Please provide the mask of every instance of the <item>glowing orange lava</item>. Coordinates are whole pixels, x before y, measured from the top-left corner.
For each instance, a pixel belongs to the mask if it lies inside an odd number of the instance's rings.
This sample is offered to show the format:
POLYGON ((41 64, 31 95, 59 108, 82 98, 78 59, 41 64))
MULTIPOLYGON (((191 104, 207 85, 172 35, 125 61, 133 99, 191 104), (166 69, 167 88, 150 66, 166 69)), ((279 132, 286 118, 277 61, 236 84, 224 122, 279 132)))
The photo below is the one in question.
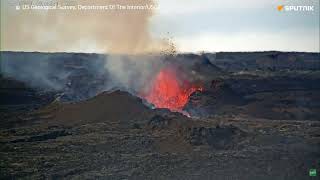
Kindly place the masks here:
POLYGON ((191 85, 191 83, 185 79, 179 79, 177 75, 178 75, 176 70, 172 68, 166 67, 161 70, 157 75, 153 81, 153 83, 148 92, 144 96, 145 99, 156 106, 158 108, 167 108, 173 111, 182 112, 182 108, 185 106, 188 101, 190 95, 194 92, 198 90, 202 90, 202 88, 197 86, 191 85))

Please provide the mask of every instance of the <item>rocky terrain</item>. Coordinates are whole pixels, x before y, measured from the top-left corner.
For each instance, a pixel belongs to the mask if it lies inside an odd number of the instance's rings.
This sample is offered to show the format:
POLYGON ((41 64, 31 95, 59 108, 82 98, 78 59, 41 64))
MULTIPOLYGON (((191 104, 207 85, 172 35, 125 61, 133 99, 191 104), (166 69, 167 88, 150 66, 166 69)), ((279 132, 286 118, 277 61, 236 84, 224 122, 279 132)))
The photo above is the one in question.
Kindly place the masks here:
POLYGON ((109 81, 109 76, 104 70, 100 54, 55 54, 2 52, 0 98, 1 115, 0 138, 0 179, 267 179, 315 179, 319 177, 309 177, 309 169, 319 169, 320 165, 320 60, 320 53, 294 53, 272 52, 250 53, 224 53, 196 55, 192 54, 181 54, 176 57, 175 65, 191 74, 194 79, 203 83, 204 89, 193 93, 183 110, 188 113, 189 117, 177 112, 172 112, 167 109, 154 109, 144 100, 130 92, 117 89, 105 91, 104 87, 109 81), (29 69, 39 72, 41 76, 31 73, 29 69))

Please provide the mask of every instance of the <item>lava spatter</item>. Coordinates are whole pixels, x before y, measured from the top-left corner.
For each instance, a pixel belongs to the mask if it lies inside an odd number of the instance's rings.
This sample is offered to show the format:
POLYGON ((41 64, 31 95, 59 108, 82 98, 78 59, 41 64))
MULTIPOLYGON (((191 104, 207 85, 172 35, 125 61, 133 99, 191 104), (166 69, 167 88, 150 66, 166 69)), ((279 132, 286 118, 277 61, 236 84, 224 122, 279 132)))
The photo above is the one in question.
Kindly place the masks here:
POLYGON ((153 104, 158 108, 166 108, 172 111, 182 112, 183 108, 188 101, 190 95, 194 92, 198 90, 202 90, 202 87, 197 86, 192 84, 186 79, 184 79, 178 76, 179 74, 175 68, 170 67, 166 67, 161 69, 154 79, 151 86, 147 92, 143 97, 149 102, 153 104))

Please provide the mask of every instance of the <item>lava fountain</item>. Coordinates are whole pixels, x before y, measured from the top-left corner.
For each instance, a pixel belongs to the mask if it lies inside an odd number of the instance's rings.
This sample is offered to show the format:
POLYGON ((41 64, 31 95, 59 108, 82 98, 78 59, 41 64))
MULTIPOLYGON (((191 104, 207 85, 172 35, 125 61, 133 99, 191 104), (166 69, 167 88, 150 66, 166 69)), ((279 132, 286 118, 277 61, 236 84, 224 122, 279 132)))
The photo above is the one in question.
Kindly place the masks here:
POLYGON ((143 96, 148 102, 154 104, 158 108, 166 108, 172 110, 170 111, 182 112, 183 107, 185 106, 189 98, 192 93, 198 90, 202 91, 202 87, 194 85, 187 80, 186 78, 182 78, 181 74, 178 73, 177 69, 167 66, 160 70, 153 80, 151 86, 148 90, 143 96))

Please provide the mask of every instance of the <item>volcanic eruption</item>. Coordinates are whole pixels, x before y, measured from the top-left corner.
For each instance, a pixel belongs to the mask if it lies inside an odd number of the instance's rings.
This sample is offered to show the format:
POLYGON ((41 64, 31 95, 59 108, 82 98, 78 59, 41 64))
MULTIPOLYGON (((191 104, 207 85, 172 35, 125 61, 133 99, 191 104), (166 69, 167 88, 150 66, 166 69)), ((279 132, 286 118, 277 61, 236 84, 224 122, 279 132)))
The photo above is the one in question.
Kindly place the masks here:
POLYGON ((190 95, 197 90, 202 91, 202 87, 191 83, 189 80, 182 76, 182 72, 179 72, 177 68, 168 66, 161 69, 155 77, 151 83, 151 86, 143 96, 148 102, 152 103, 155 107, 160 108, 166 108, 172 111, 181 112, 183 108, 188 101, 190 95))

